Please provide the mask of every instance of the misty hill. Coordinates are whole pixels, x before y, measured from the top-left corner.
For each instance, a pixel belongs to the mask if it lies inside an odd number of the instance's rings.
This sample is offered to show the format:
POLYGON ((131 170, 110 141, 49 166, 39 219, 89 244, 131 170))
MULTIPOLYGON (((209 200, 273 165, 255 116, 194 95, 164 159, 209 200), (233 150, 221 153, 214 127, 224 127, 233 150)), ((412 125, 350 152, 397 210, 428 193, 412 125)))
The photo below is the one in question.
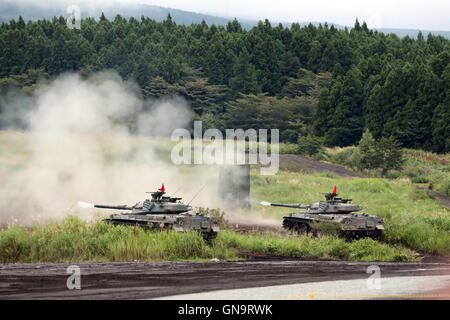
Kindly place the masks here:
MULTIPOLYGON (((133 17, 138 19, 142 16, 148 17, 160 22, 166 19, 169 13, 177 24, 189 25, 193 23, 200 23, 204 20, 209 25, 213 24, 220 25, 226 25, 230 19, 226 18, 175 9, 143 4, 119 4, 111 6, 92 8, 87 11, 83 11, 83 6, 80 6, 82 18, 91 17, 99 18, 103 12, 108 19, 112 20, 118 14, 125 18, 133 17)), ((12 19, 17 19, 20 15, 26 20, 36 20, 44 18, 48 19, 57 16, 69 16, 66 12, 66 7, 62 7, 42 8, 37 6, 33 7, 27 6, 22 7, 12 4, 4 4, 0 3, 0 22, 7 22, 12 19)), ((239 19, 242 26, 248 29, 254 26, 256 22, 243 19, 239 19)))
MULTIPOLYGON (((181 10, 150 5, 140 4, 125 4, 117 3, 117 4, 105 7, 91 8, 87 11, 83 11, 83 6, 81 6, 81 17, 93 17, 98 18, 103 12, 108 19, 112 20, 118 14, 125 18, 133 17, 138 19, 142 16, 148 17, 159 22, 165 20, 169 12, 176 24, 188 25, 195 23, 200 23, 204 20, 209 25, 215 24, 225 26, 231 18, 227 18, 181 10)), ((19 6, 15 4, 7 3, 0 3, 0 22, 7 22, 13 19, 17 19, 20 15, 26 20, 36 20, 45 18, 49 19, 55 16, 67 16, 66 7, 59 7, 55 6, 51 7, 28 6, 19 6)), ((408 36, 415 39, 421 30, 425 36, 429 33, 436 35, 442 35, 450 40, 450 31, 435 31, 412 29, 386 28, 381 28, 376 30, 386 33, 393 33, 400 37, 408 36)), ((242 27, 246 29, 250 29, 257 24, 258 21, 239 18, 238 19, 242 27)), ((317 26, 321 23, 318 22, 300 22, 301 27, 310 23, 317 26)), ((344 30, 345 26, 333 23, 328 24, 344 30)), ((283 26, 289 26, 291 22, 284 22, 283 26)), ((273 22, 273 26, 279 22, 273 22)))

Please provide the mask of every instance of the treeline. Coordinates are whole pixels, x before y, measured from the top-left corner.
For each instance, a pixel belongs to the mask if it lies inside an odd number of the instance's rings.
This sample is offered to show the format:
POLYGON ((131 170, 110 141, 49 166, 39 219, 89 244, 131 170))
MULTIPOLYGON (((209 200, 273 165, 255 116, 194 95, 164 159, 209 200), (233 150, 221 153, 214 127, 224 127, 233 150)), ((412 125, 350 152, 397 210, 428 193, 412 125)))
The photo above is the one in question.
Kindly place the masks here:
MULTIPOLYGON (((440 36, 428 35, 426 39, 421 34, 415 39, 379 33, 356 21, 353 28, 340 30, 326 24, 316 27, 293 24, 289 27, 273 26, 266 20, 250 30, 243 29, 237 20, 231 21, 225 27, 205 24, 178 25, 169 17, 160 23, 146 17, 125 19, 118 16, 111 22, 103 15, 97 20, 90 18, 81 20, 81 29, 69 29, 63 17, 27 23, 21 18, 0 25, 0 90, 4 93, 12 88, 28 93, 39 78, 52 76, 71 70, 77 71, 86 76, 98 70, 114 69, 125 79, 133 79, 141 86, 143 97, 163 97, 177 94, 189 99, 196 117, 204 121, 204 128, 279 128, 282 142, 295 142, 306 134, 322 137, 328 146, 357 144, 366 128, 377 138, 391 137, 406 147, 420 148, 447 153, 450 149, 450 41, 440 36)), ((0 113, 7 107, 4 98, 0 103, 0 113)))

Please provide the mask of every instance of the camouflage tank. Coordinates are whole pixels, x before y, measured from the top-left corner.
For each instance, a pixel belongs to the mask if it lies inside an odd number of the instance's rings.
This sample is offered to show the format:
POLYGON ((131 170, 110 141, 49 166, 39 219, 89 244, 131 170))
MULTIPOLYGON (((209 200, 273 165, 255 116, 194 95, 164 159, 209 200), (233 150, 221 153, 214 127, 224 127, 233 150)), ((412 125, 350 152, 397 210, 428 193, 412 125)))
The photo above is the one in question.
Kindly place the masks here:
POLYGON ((199 231, 205 240, 210 240, 216 237, 218 232, 220 231, 219 224, 216 218, 197 213, 193 214, 187 213, 193 209, 192 207, 181 202, 182 198, 165 196, 164 184, 162 187, 155 192, 151 192, 151 199, 147 199, 132 206, 122 205, 112 206, 108 205, 90 204, 79 202, 79 205, 83 207, 92 207, 106 209, 125 210, 130 211, 110 215, 105 221, 118 225, 137 225, 148 228, 155 229, 172 229, 178 232, 184 232, 192 230, 199 231))
POLYGON ((296 204, 286 204, 261 202, 262 205, 266 205, 299 209, 305 209, 307 212, 296 212, 292 213, 288 216, 283 217, 283 227, 288 230, 294 231, 300 234, 310 234, 317 236, 323 233, 335 233, 342 237, 349 239, 357 239, 365 237, 376 239, 380 237, 384 228, 383 220, 376 216, 365 213, 356 214, 352 212, 362 211, 361 207, 352 203, 352 199, 337 198, 336 187, 332 193, 325 193, 325 201, 322 201, 308 205, 296 204))

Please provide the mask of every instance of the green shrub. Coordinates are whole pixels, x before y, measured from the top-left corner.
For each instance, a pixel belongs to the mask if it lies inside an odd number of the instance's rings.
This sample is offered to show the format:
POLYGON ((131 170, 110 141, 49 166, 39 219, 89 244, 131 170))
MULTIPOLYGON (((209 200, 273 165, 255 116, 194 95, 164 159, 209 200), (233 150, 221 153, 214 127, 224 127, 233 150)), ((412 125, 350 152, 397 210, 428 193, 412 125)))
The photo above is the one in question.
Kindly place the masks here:
POLYGON ((415 166, 417 167, 412 167, 406 168, 403 172, 406 176, 412 179, 413 178, 418 177, 424 175, 425 175, 425 171, 420 167, 415 166))
POLYGON ((429 181, 429 179, 423 176, 416 176, 411 179, 411 182, 416 183, 428 183, 429 181))
POLYGON ((385 177, 388 179, 397 179, 401 177, 402 175, 403 174, 399 171, 391 171, 387 173, 385 177))
POLYGON ((353 154, 356 148, 354 147, 349 147, 340 151, 331 153, 328 153, 328 156, 331 162, 339 164, 345 166, 349 167, 353 167, 352 159, 353 155, 353 154))
POLYGON ((195 211, 201 214, 211 216, 211 217, 215 217, 219 223, 220 226, 224 228, 229 226, 229 222, 225 217, 225 212, 220 209, 221 208, 213 209, 202 207, 197 207, 195 211))
MULTIPOLYGON (((296 144, 280 143, 279 146, 279 153, 282 154, 299 154, 299 146, 296 144)), ((268 153, 271 152, 270 147, 270 143, 268 146, 268 153)))
POLYGON ((309 135, 305 136, 300 136, 297 143, 298 147, 298 152, 305 155, 312 156, 324 152, 323 139, 324 138, 317 137, 312 135, 309 135))

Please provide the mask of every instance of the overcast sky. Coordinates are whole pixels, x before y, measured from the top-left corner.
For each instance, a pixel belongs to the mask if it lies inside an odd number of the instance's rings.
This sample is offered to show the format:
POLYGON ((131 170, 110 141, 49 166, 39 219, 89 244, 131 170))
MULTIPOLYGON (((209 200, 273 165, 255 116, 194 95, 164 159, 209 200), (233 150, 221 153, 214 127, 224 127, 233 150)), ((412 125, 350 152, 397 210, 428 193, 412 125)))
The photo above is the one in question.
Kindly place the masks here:
POLYGON ((228 17, 246 18, 256 20, 268 19, 275 22, 334 22, 342 25, 353 26, 356 16, 361 21, 366 21, 370 28, 388 27, 393 28, 406 28, 430 30, 450 31, 450 0, 325 0, 184 0, 39 0, 0 0, 0 2, 11 2, 17 4, 28 5, 51 6, 84 2, 82 7, 113 5, 118 2, 150 4, 196 12, 228 17))
MULTIPOLYGON (((367 22, 370 27, 385 27, 436 30, 450 30, 450 0, 380 0, 374 1, 354 0, 247 0, 141 0, 138 2, 180 9, 229 17, 240 17, 254 19, 262 19, 267 18, 272 21, 300 22, 307 21, 327 21, 345 25, 353 25, 356 17, 367 22)), ((123 0, 125 1, 136 2, 136 0, 123 0)))

